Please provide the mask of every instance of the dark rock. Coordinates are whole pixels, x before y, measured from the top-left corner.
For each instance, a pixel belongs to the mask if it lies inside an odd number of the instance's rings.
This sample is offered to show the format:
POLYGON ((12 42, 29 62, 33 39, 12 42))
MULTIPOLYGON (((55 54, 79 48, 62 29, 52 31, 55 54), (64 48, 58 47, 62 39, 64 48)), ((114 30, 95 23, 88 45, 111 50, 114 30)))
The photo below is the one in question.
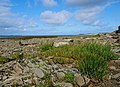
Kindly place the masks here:
POLYGON ((116 43, 120 43, 120 38, 118 39, 117 39, 116 43))
POLYGON ((120 33, 120 26, 118 26, 118 30, 116 30, 116 33, 120 33))
POLYGON ((118 39, 120 37, 116 36, 111 37, 114 39, 118 39))

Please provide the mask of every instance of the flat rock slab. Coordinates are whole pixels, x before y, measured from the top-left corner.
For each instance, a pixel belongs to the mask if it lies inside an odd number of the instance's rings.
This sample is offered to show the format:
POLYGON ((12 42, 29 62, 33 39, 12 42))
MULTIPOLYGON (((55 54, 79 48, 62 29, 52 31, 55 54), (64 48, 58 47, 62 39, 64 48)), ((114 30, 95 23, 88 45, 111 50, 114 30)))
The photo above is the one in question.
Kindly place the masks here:
POLYGON ((56 42, 55 41, 54 46, 57 47, 65 45, 69 45, 69 42, 56 42))
POLYGON ((42 70, 38 68, 33 68, 32 70, 35 75, 40 78, 43 78, 44 76, 44 74, 42 70))

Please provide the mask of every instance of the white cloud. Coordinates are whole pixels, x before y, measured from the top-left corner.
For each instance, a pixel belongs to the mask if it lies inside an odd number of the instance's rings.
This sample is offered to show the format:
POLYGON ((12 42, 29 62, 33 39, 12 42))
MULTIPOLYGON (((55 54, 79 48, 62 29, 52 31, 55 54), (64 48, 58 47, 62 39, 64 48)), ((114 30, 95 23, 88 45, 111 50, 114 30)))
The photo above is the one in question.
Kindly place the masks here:
POLYGON ((101 21, 98 19, 97 20, 97 16, 100 12, 101 14, 101 11, 104 9, 98 6, 97 6, 93 8, 88 8, 80 10, 75 13, 75 17, 76 19, 84 24, 91 25, 99 25, 101 21))
POLYGON ((4 26, 9 27, 11 27, 16 25, 16 21, 17 21, 15 17, 17 15, 11 12, 10 4, 11 5, 12 5, 9 0, 2 0, 1 2, 0 0, 1 5, 0 3, 0 27, 6 27, 4 26))
POLYGON ((44 23, 49 24, 55 25, 59 25, 63 24, 67 22, 71 15, 68 11, 63 10, 59 12, 46 11, 42 13, 41 12, 40 18, 44 23))
POLYGON ((52 7, 57 6, 57 2, 54 0, 42 0, 43 5, 50 7, 52 7))
POLYGON ((104 27, 105 23, 99 18, 99 14, 101 14, 104 9, 111 5, 118 2, 115 1, 117 0, 111 1, 113 0, 66 0, 66 2, 70 5, 78 6, 79 8, 78 7, 79 10, 75 12, 75 18, 82 23, 87 25, 98 26, 102 26, 103 25, 104 27))
POLYGON ((104 5, 105 4, 109 1, 111 0, 66 0, 66 3, 70 5, 81 6, 87 7, 92 6, 92 7, 100 5, 104 5))
POLYGON ((17 28, 15 29, 21 28, 21 29, 25 27, 25 26, 29 27, 33 27, 33 25, 35 26, 33 23, 33 20, 27 19, 26 21, 26 18, 12 12, 11 11, 11 7, 13 6, 11 2, 9 1, 11 0, 0 0, 0 29, 6 29, 11 28, 9 29, 13 28, 17 28))

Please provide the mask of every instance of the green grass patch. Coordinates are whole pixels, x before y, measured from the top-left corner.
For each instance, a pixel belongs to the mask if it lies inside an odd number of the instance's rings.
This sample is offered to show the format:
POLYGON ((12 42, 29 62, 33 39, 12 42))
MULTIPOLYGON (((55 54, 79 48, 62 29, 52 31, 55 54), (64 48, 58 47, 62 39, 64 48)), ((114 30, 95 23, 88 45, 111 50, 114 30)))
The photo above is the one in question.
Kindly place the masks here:
POLYGON ((8 62, 10 60, 8 58, 2 57, 0 55, 0 64, 2 64, 8 62))
POLYGON ((73 83, 74 81, 74 73, 68 72, 70 73, 65 73, 64 81, 66 82, 73 83))
POLYGON ((43 53, 40 55, 49 56, 54 56, 59 57, 72 58, 78 60, 79 60, 83 59, 86 55, 87 54, 92 54, 99 55, 99 57, 102 57, 106 60, 116 59, 117 57, 118 56, 114 54, 111 49, 111 46, 107 45, 105 45, 93 42, 88 42, 90 43, 83 43, 76 45, 67 45, 55 48, 54 48, 43 53))
POLYGON ((19 59, 23 59, 24 56, 23 53, 22 53, 16 52, 18 53, 14 53, 10 55, 10 56, 12 60, 19 59))
POLYGON ((89 76, 89 78, 93 78, 99 80, 103 80, 107 74, 108 72, 108 63, 105 59, 104 61, 104 58, 98 56, 100 55, 91 54, 90 54, 86 55, 86 56, 83 60, 83 62, 82 60, 80 64, 79 62, 79 70, 81 73, 81 74, 89 76))
POLYGON ((6 58, 7 57, 0 56, 0 64, 3 64, 9 62, 13 60, 19 59, 23 59, 23 55, 20 53, 13 53, 15 54, 11 54, 10 57, 6 58))
POLYGON ((42 51, 43 52, 49 50, 53 48, 53 43, 52 42, 50 43, 41 43, 38 48, 38 50, 42 51))
POLYGON ((71 59, 73 59, 73 62, 75 62, 79 69, 81 73, 90 77, 91 78, 93 78, 99 80, 103 80, 108 71, 107 69, 108 67, 108 62, 109 60, 118 58, 118 56, 113 53, 111 49, 111 46, 106 44, 103 44, 105 45, 99 43, 93 42, 87 42, 83 43, 75 45, 76 44, 61 46, 62 47, 53 48, 50 50, 48 50, 42 53, 41 55, 44 56, 49 56, 60 57, 56 59, 53 59, 54 62, 62 64, 66 63, 66 58, 71 59), (63 58, 65 59, 62 59, 63 58))
POLYGON ((55 57, 51 59, 47 59, 50 63, 51 61, 55 63, 56 65, 56 63, 61 64, 69 64, 73 63, 74 60, 71 58, 59 57, 55 57))

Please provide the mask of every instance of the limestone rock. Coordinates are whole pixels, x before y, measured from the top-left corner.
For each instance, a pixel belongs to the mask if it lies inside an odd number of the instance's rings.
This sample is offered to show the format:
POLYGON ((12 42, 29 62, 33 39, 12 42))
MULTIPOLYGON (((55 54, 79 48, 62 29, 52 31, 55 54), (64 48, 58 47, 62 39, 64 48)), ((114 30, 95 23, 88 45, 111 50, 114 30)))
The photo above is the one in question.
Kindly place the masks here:
POLYGON ((63 82, 62 87, 72 87, 74 86, 70 83, 64 83, 63 82))
POLYGON ((58 72, 56 73, 59 80, 60 79, 61 79, 65 77, 65 74, 62 72, 58 72))
POLYGON ((85 76, 82 76, 78 74, 75 74, 75 81, 79 87, 84 86, 88 86, 90 82, 90 79, 85 76))
POLYGON ((120 63, 120 60, 115 60, 115 63, 120 63))
POLYGON ((65 45, 69 45, 69 42, 56 42, 55 41, 54 46, 57 47, 65 45))
POLYGON ((44 74, 42 70, 38 68, 33 68, 32 70, 34 74, 40 78, 43 78, 44 76, 44 74))
POLYGON ((23 74, 22 73, 21 65, 18 63, 14 65, 13 68, 17 75, 23 74))
POLYGON ((116 67, 114 66, 110 66, 109 69, 112 70, 116 70, 116 67))
POLYGON ((1 81, 0 82, 0 87, 2 87, 2 85, 3 85, 1 81))
POLYGON ((27 64, 30 68, 34 68, 36 66, 30 62, 27 64))
POLYGON ((120 78, 120 73, 116 74, 111 77, 114 79, 120 78))

